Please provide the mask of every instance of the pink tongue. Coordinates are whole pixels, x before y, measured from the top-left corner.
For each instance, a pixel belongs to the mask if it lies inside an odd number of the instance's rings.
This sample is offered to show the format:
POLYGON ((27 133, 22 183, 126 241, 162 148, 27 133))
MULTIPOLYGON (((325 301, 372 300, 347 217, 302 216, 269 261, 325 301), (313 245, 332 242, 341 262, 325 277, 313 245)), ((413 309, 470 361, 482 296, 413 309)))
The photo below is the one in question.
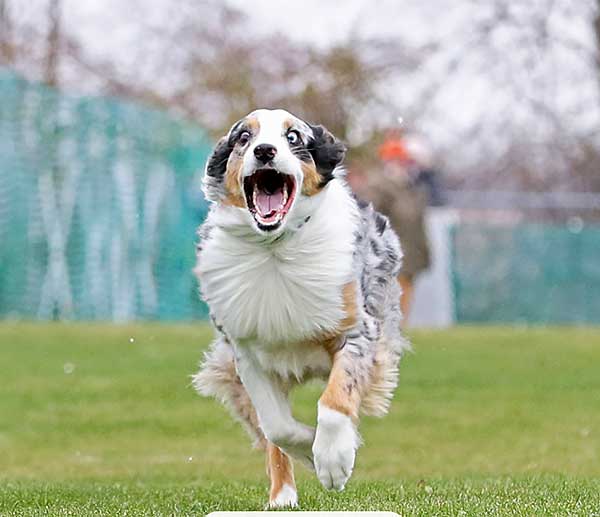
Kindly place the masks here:
POLYGON ((281 206, 283 199, 283 192, 281 189, 270 195, 262 191, 258 192, 256 200, 257 204, 257 208, 261 215, 265 216, 276 210, 281 206))

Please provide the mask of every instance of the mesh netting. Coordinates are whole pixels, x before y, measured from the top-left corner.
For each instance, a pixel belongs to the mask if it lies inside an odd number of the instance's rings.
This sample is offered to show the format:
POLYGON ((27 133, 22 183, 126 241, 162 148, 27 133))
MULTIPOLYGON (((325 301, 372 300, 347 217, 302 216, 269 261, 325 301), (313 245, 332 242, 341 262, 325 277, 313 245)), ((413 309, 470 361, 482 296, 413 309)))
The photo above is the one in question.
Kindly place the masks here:
MULTIPOLYGON (((70 97, 0 69, 0 288, 0 317, 128 321, 134 319, 182 320, 207 317, 206 307, 200 302, 193 274, 195 230, 208 209, 200 194, 200 172, 212 144, 200 127, 170 118, 166 114, 114 99, 70 97)), ((455 311, 443 321, 471 322, 600 323, 600 226, 562 226, 547 224, 499 225, 463 222, 443 228, 453 228, 450 239, 443 238, 446 259, 427 291, 430 297, 439 296, 438 284, 449 287, 442 289, 455 311)), ((425 314, 431 316, 429 302, 425 304, 425 314)))
POLYGON ((198 126, 170 118, 164 113, 108 98, 86 98, 66 96, 44 86, 28 82, 0 69, 0 276, 0 316, 35 318, 97 319, 121 321, 139 318, 164 319, 188 319, 206 316, 206 308, 200 303, 191 270, 194 260, 195 229, 206 213, 206 205, 201 197, 199 173, 211 146, 207 136, 198 126))
POLYGON ((600 323, 600 226, 536 224, 523 224, 506 226, 475 223, 462 223, 454 229, 452 268, 457 322, 566 323, 600 323))

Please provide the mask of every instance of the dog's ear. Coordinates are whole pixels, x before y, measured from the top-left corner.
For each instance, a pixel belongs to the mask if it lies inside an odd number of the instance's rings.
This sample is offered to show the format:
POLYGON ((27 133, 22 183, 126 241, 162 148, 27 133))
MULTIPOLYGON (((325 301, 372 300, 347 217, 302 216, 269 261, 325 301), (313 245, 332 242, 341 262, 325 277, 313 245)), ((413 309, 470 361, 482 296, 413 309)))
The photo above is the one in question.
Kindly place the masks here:
POLYGON ((235 132, 240 125, 242 121, 238 121, 233 125, 228 134, 220 138, 208 159, 206 164, 203 182, 203 191, 208 200, 217 201, 226 195, 224 181, 229 157, 234 147, 234 136, 235 132))
POLYGON ((236 121, 226 135, 219 139, 206 164, 206 175, 216 178, 223 177, 225 173, 229 157, 234 147, 234 142, 236 134, 242 124, 243 119, 236 121))
POLYGON ((228 135, 219 139, 207 162, 206 169, 206 175, 216 178, 224 177, 229 157, 233 149, 233 146, 228 135))
POLYGON ((333 172, 338 165, 343 161, 346 153, 346 147, 340 140, 335 137, 322 125, 310 126, 313 133, 313 139, 308 149, 312 156, 318 171, 323 176, 324 184, 333 178, 333 172))
POLYGON ((233 145, 231 145, 229 135, 220 138, 213 151, 209 157, 206 164, 202 188, 205 196, 209 201, 217 202, 223 198, 226 194, 225 183, 225 175, 229 157, 233 149, 233 145))

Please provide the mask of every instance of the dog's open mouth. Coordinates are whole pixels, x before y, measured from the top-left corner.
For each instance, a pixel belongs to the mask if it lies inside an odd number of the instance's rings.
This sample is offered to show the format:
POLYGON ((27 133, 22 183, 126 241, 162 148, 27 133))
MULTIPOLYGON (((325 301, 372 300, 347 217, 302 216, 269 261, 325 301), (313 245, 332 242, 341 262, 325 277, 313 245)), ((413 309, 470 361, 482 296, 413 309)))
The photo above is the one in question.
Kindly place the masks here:
POLYGON ((288 174, 283 174, 274 169, 269 168, 258 169, 250 176, 244 178, 244 189, 248 208, 254 217, 260 228, 264 230, 273 230, 279 227, 292 205, 296 192, 296 183, 294 177, 288 174))

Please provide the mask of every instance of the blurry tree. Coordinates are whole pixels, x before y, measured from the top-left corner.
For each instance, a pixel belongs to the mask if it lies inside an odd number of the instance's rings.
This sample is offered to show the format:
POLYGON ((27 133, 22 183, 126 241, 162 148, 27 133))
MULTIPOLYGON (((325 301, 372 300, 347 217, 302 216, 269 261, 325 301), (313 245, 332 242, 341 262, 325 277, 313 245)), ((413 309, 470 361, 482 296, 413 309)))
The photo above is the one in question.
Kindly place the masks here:
POLYGON ((399 17, 397 34, 367 36, 355 31, 348 40, 323 48, 299 44, 282 35, 258 33, 241 12, 218 0, 143 1, 127 0, 113 16, 128 27, 118 44, 112 41, 109 6, 101 11, 108 17, 94 22, 108 24, 86 39, 68 14, 61 12, 62 0, 35 0, 35 9, 18 0, 0 0, 0 59, 25 74, 64 88, 83 89, 138 99, 199 121, 217 137, 235 120, 258 106, 284 107, 309 120, 321 122, 352 144, 352 158, 368 166, 376 166, 374 149, 382 131, 402 114, 410 127, 421 131, 430 139, 440 157, 439 164, 456 188, 545 190, 552 189, 600 191, 597 172, 600 166, 600 0, 490 0, 482 3, 476 0, 406 0, 402 9, 412 8, 426 25, 418 42, 410 38, 410 31, 399 17), (137 13, 132 22, 123 22, 122 9, 137 13))
POLYGON ((9 9, 11 9, 7 0, 0 0, 0 63, 11 64, 13 61, 13 57, 14 51, 12 37, 12 22, 9 9))
POLYGON ((49 27, 47 41, 46 54, 44 68, 44 81, 51 86, 58 86, 58 71, 59 61, 61 57, 61 0, 49 0, 48 11, 48 17, 49 27))
POLYGON ((595 12, 595 16, 593 20, 594 33, 595 39, 595 60, 599 89, 600 87, 600 0, 596 0, 595 12))
POLYGON ((106 93, 132 97, 166 107, 182 115, 198 120, 216 136, 223 134, 233 122, 257 107, 284 107, 306 119, 323 123, 342 138, 347 139, 358 119, 383 100, 377 95, 377 86, 392 69, 368 58, 369 53, 377 52, 378 42, 350 42, 330 48, 317 49, 297 44, 280 34, 263 36, 254 33, 242 13, 217 0, 181 0, 174 10, 165 4, 164 16, 169 19, 168 25, 141 17, 130 39, 136 42, 129 50, 129 65, 93 56, 85 48, 71 44, 68 49, 69 58, 79 69, 94 75, 106 93))
POLYGON ((427 74, 429 80, 423 82, 413 108, 407 110, 411 117, 435 139, 444 169, 453 173, 456 186, 474 189, 484 188, 546 190, 556 189, 589 190, 598 184, 593 175, 584 175, 583 170, 594 170, 593 166, 573 171, 586 159, 595 160, 598 154, 583 151, 599 147, 600 99, 600 40, 597 33, 594 47, 593 28, 599 30, 600 0, 536 0, 525 2, 494 0, 485 2, 469 1, 453 3, 448 14, 449 28, 441 37, 432 40, 412 81, 427 74), (453 107, 460 106, 462 114, 453 107), (595 72, 599 80, 594 84, 595 72))

